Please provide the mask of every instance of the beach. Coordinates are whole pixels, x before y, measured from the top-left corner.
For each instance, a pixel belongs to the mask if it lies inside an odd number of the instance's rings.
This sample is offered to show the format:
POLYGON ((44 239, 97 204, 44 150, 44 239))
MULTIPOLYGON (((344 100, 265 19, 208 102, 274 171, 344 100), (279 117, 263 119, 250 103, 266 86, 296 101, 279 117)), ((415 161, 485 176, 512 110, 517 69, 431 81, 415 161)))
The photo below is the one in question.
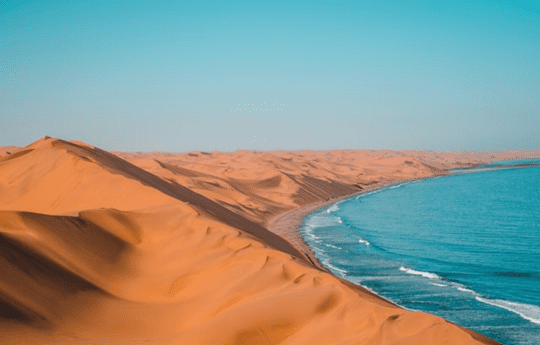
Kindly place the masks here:
POLYGON ((398 182, 444 175, 448 169, 465 167, 506 157, 538 157, 538 152, 512 152, 471 155, 381 150, 285 151, 266 152, 240 151, 231 153, 198 151, 182 154, 108 152, 85 143, 45 137, 23 148, 10 148, 0 152, 0 302, 0 330, 5 344, 213 344, 397 344, 497 344, 490 339, 430 314, 405 310, 358 286, 333 275, 321 266, 297 232, 304 215, 348 197, 398 182))
POLYGON ((310 204, 278 215, 268 221, 267 228, 272 232, 286 239, 298 249, 306 254, 312 264, 316 267, 322 270, 328 270, 322 266, 311 249, 302 239, 299 231, 305 217, 318 210, 332 205, 341 201, 352 197, 384 188, 400 182, 395 182, 393 183, 384 183, 372 185, 360 191, 344 196, 329 199, 329 200, 315 202, 310 204))

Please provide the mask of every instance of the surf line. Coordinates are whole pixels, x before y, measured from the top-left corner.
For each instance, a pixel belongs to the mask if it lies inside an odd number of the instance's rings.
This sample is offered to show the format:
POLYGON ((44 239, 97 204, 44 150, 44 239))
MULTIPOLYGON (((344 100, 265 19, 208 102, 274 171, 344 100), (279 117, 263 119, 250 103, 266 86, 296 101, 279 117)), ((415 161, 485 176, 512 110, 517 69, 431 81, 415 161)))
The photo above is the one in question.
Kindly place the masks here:
MULTIPOLYGON (((354 198, 359 199, 370 195, 376 193, 425 180, 436 179, 441 177, 453 175, 448 169, 444 173, 433 175, 433 176, 389 182, 383 182, 378 184, 367 186, 369 187, 352 194, 340 197, 320 203, 315 209, 312 205, 307 205, 299 209, 290 211, 284 214, 301 211, 302 208, 310 210, 307 212, 299 212, 299 217, 301 217, 301 221, 295 229, 296 234, 307 248, 310 252, 310 261, 317 263, 316 267, 320 269, 336 276, 331 270, 338 267, 329 263, 329 258, 319 249, 309 245, 303 235, 310 236, 311 238, 316 237, 312 232, 311 236, 306 229, 308 225, 306 220, 318 214, 330 214, 339 210, 339 204, 352 200, 354 198)), ((347 271, 339 268, 334 271, 341 275, 341 279, 344 279, 353 284, 372 293, 383 300, 406 310, 414 311, 414 309, 399 305, 358 282, 354 282, 346 279, 347 271)), ((370 247, 370 242, 364 239, 360 239, 358 242, 370 247)), ((323 239, 317 238, 315 242, 320 244, 324 244, 323 239)))

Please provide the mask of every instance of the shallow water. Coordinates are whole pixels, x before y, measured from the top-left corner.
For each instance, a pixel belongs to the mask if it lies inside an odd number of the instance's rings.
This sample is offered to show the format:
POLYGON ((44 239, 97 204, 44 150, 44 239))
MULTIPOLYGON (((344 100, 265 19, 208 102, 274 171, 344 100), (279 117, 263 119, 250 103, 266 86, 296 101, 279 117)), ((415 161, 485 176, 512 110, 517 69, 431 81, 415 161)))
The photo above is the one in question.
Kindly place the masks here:
POLYGON ((382 296, 408 309, 427 311, 479 332, 504 344, 540 344, 540 167, 489 171, 480 173, 456 175, 403 184, 349 199, 308 216, 301 229, 302 236, 311 247, 323 265, 338 275, 367 287, 382 296))

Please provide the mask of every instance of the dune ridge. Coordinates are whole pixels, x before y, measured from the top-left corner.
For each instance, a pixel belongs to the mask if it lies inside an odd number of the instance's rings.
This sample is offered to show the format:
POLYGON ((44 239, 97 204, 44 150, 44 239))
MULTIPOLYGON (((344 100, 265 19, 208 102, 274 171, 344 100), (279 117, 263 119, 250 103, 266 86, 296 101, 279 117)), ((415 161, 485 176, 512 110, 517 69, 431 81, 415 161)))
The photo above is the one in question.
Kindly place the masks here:
MULTIPOLYGON (((316 267, 303 247, 268 230, 268 224, 281 215, 397 180, 428 177, 443 173, 448 168, 417 153, 406 154, 387 151, 276 152, 272 153, 240 152, 228 154, 196 152, 183 155, 163 154, 110 153, 87 144, 46 137, 24 148, 0 156, 0 332, 4 344, 300 344, 309 343, 332 344, 497 344, 491 340, 432 315, 404 310, 316 267)), ((472 158, 462 163, 453 158, 443 163, 452 166, 477 164, 472 158)))

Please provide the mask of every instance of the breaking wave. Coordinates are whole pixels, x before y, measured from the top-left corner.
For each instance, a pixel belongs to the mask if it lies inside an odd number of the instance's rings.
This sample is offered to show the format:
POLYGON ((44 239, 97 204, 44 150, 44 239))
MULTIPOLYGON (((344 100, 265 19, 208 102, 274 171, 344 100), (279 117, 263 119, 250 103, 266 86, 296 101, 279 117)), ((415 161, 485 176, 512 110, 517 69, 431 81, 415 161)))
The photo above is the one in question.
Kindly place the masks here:
POLYGON ((497 299, 492 300, 476 296, 476 300, 488 304, 501 308, 505 309, 516 314, 529 321, 536 324, 540 324, 540 307, 533 305, 497 299))
POLYGON ((412 275, 416 275, 431 279, 441 279, 439 276, 433 273, 421 271, 419 271, 412 269, 406 268, 402 266, 398 269, 401 271, 412 275))
POLYGON ((349 272, 345 270, 339 268, 329 263, 330 259, 331 258, 327 258, 322 261, 322 264, 327 267, 333 271, 338 272, 344 279, 349 272))
POLYGON ((328 213, 331 213, 339 210, 339 208, 338 204, 335 204, 333 205, 325 211, 328 213))
POLYGON ((359 241, 357 242, 367 245, 365 246, 369 246, 371 243, 368 241, 363 239, 359 239, 359 241))

